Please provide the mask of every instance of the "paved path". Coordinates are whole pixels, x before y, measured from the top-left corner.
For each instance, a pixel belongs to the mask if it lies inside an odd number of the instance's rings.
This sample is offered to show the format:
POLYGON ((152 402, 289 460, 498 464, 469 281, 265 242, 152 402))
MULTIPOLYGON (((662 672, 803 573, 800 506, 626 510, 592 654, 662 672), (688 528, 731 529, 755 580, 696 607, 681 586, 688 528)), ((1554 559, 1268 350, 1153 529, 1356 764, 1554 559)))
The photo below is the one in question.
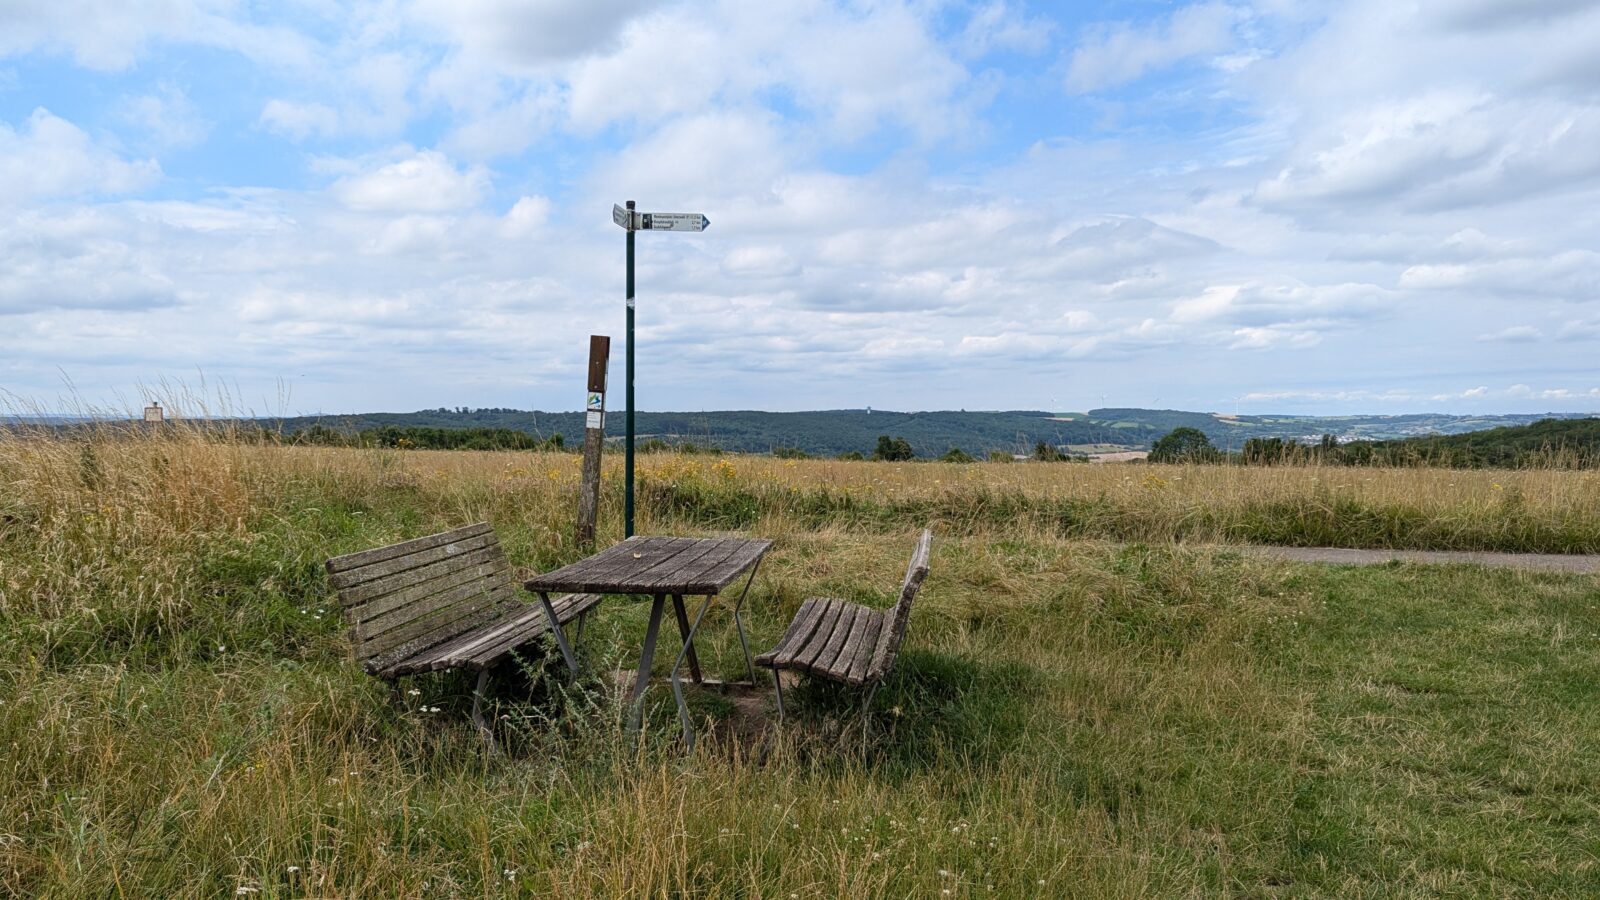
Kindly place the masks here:
POLYGON ((1250 554, 1297 561, 1350 565, 1374 565, 1396 560, 1436 564, 1468 564, 1529 570, 1574 573, 1600 573, 1600 555, 1502 553, 1498 552, 1379 550, 1327 548, 1307 548, 1264 546, 1238 546, 1229 548, 1250 554))

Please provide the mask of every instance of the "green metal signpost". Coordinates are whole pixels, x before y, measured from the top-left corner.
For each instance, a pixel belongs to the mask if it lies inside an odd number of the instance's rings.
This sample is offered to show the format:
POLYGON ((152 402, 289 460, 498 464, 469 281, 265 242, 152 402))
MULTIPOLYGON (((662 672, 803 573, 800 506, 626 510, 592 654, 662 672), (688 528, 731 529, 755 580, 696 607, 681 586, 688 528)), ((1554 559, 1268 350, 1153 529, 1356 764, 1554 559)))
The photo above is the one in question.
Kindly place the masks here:
POLYGON ((630 200, 623 206, 613 205, 613 221, 626 231, 626 332, 625 347, 626 363, 625 386, 625 538, 634 536, 635 504, 635 414, 634 391, 635 257, 635 232, 641 230, 701 232, 709 225, 709 220, 701 213, 638 213, 635 208, 635 201, 630 200))

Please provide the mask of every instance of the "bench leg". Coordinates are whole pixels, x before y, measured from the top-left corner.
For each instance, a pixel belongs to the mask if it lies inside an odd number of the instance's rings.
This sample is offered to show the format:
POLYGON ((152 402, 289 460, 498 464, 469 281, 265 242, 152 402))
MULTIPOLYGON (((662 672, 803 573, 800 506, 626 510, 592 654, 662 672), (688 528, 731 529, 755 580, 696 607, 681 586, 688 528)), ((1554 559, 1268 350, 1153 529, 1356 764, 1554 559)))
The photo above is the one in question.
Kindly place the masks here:
POLYGON ((868 730, 870 726, 872 702, 882 682, 880 680, 871 684, 867 690, 862 705, 861 717, 862 743, 862 753, 865 758, 868 741, 868 730))
POLYGON ((780 724, 784 717, 785 713, 781 683, 780 671, 775 667, 770 670, 772 676, 775 693, 777 716, 777 720, 780 724))
POLYGON ((581 647, 586 621, 590 611, 586 610, 579 615, 576 631, 574 642, 575 647, 581 647))
POLYGON ((493 752, 494 747, 492 732, 482 715, 482 704, 489 675, 489 669, 484 669, 479 672, 476 684, 473 690, 473 703, 471 711, 471 719, 478 729, 487 747, 493 752))

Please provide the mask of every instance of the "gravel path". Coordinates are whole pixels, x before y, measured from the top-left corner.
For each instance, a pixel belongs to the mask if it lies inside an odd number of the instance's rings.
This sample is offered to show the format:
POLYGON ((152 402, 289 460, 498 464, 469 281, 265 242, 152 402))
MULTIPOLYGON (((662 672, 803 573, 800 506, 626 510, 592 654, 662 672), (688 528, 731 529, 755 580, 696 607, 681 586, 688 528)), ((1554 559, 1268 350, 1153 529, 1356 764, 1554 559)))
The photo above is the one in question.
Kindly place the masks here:
POLYGON ((1232 549, 1251 554, 1295 561, 1351 565, 1374 565, 1396 560, 1436 564, 1468 564, 1529 570, 1571 573, 1600 573, 1600 555, 1502 553, 1498 552, 1380 550, 1326 548, 1306 548, 1263 546, 1241 546, 1232 549))

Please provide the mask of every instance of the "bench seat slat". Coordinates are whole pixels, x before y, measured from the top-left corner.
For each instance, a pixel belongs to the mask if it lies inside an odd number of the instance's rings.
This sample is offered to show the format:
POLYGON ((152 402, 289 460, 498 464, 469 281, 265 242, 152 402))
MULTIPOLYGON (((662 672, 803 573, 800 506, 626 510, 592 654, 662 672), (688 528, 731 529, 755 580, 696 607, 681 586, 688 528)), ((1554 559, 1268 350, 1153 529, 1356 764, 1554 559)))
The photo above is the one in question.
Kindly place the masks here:
POLYGON ((822 632, 824 641, 831 630, 831 624, 837 617, 836 601, 832 598, 818 598, 811 622, 802 635, 777 657, 776 663, 780 667, 791 667, 807 658, 814 649, 813 641, 817 640, 817 632, 822 632))
POLYGON ((871 660, 883 622, 883 615, 874 609, 864 623, 859 623, 840 659, 840 664, 836 667, 835 674, 840 678, 854 684, 865 683, 871 660))
POLYGON ((826 675, 830 673, 853 628, 856 618, 863 608, 857 604, 841 601, 839 614, 827 639, 818 641, 819 648, 806 665, 807 672, 826 675))
MULTIPOLYGON (((387 679, 405 675, 456 668, 484 669, 508 653, 548 631, 548 621, 541 604, 515 603, 498 608, 498 617, 479 627, 393 664, 376 674, 387 679)), ((595 594, 573 594, 551 599, 558 621, 565 624, 597 605, 602 597, 595 594)))
POLYGON ((821 598, 806 598, 786 631, 774 648, 755 657, 755 664, 767 667, 777 667, 777 659, 804 642, 816 625, 816 619, 822 605, 828 601, 821 598))
MULTIPOLYGON (((458 666, 484 668, 548 630, 548 621, 541 606, 532 603, 532 611, 538 614, 528 619, 530 632, 524 634, 513 629, 495 630, 490 633, 472 635, 470 644, 455 652, 445 661, 435 663, 432 668, 436 670, 458 666)), ((564 625, 591 609, 600 602, 602 594, 572 594, 552 599, 552 603, 558 622, 564 625)), ((464 636, 460 641, 466 642, 469 636, 464 636)))
POLYGON ((796 661, 799 668, 809 670, 823 651, 848 604, 840 600, 832 600, 825 616, 812 636, 800 653, 796 661))

